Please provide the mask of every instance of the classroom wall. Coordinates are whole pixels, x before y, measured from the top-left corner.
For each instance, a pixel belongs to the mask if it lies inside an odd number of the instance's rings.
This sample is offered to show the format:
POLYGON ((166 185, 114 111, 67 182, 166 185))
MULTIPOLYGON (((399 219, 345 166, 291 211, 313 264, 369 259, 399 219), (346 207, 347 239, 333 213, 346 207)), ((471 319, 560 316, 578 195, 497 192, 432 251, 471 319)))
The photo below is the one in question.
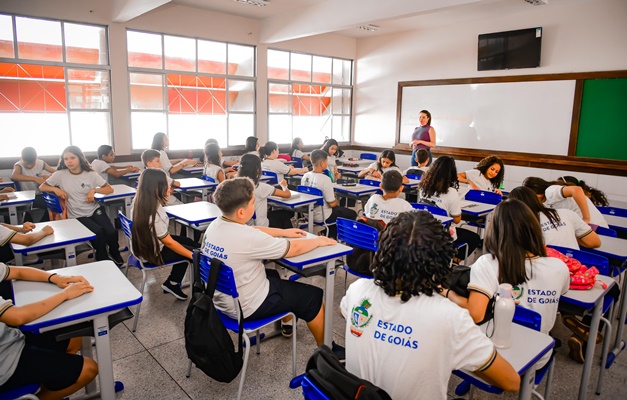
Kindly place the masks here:
MULTIPOLYGON (((392 147, 395 143, 397 87, 399 81, 556 73, 615 70, 627 70, 627 55, 624 44, 627 33, 627 0, 572 1, 554 0, 546 6, 528 7, 528 11, 432 28, 427 20, 424 27, 408 32, 357 40, 357 50, 354 119, 354 143, 384 147, 392 147), (477 38, 478 34, 526 28, 543 26, 542 66, 536 69, 527 69, 496 71, 477 71, 477 38)), ((587 183, 597 185, 611 197, 620 200, 627 200, 627 178, 591 174, 569 173, 576 176, 589 176, 587 183)), ((513 183, 520 183, 527 176, 559 177, 566 172, 520 167, 507 167, 506 178, 513 183)), ((520 122, 533 124, 533 115, 528 121, 520 122)), ((425 103, 424 108, 429 109, 429 105, 425 103)))

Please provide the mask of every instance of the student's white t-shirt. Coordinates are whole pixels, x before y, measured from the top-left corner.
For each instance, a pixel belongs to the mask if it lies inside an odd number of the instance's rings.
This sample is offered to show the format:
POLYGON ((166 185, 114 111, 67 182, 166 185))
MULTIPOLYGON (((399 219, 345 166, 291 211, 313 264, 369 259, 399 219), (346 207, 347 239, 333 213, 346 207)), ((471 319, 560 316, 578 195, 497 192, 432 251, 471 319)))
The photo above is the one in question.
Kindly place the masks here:
MULTIPOLYGON (((373 162, 366 168, 363 170, 367 170, 371 169, 380 173, 382 177, 385 172, 393 170, 399 172, 402 176, 403 174, 402 170, 399 167, 395 166, 391 166, 386 168, 382 168, 382 170, 378 172, 378 166, 377 162, 373 162)), ((380 180, 380 178, 375 178, 371 176, 367 175, 366 177, 369 179, 378 180, 380 180)))
MULTIPOLYGON (((41 159, 37 159, 35 163, 34 167, 29 169, 25 167, 23 162, 21 160, 15 163, 15 165, 19 165, 21 169, 21 174, 26 176, 33 177, 40 177, 48 172, 45 169, 47 164, 41 159)), ((19 181, 20 190, 24 191, 29 190, 33 190, 37 192, 35 193, 40 193, 39 186, 36 182, 30 181, 19 181)))
POLYGON ((332 177, 333 177, 332 184, 335 180, 336 158, 336 156, 334 155, 328 155, 327 160, 328 161, 327 168, 330 172, 332 177))
POLYGON ((203 175, 205 175, 213 179, 216 183, 220 183, 218 179, 218 175, 220 171, 222 171, 221 167, 217 165, 205 163, 203 170, 203 175))
POLYGON ((449 380, 452 371, 458 369, 473 371, 483 371, 491 365, 497 353, 492 343, 473 321, 467 310, 459 307, 447 299, 437 294, 430 296, 422 294, 402 304, 400 297, 390 297, 370 279, 359 279, 350 286, 341 302, 340 309, 346 320, 345 340, 346 344, 346 370, 382 388, 395 400, 434 399, 445 400, 449 380))
POLYGON ((99 202, 87 203, 87 194, 93 189, 107 185, 106 181, 94 171, 82 171, 80 174, 74 175, 68 169, 55 171, 46 181, 48 185, 62 189, 69 196, 66 201, 67 213, 68 218, 90 217, 100 206, 99 202))
MULTIPOLYGON (((445 210, 446 210, 448 216, 454 218, 462 214, 461 205, 461 201, 458 193, 455 188, 450 187, 446 193, 438 196, 433 196, 427 200, 429 200, 434 202, 436 206, 445 210)), ((460 225, 453 223, 452 222, 449 229, 453 240, 457 239, 456 227, 460 225)), ((422 198, 422 189, 420 192, 420 198, 422 198)))
POLYGON ((162 165, 161 169, 165 171, 168 176, 170 176, 170 170, 173 166, 173 165, 170 161, 168 156, 164 149, 159 151, 160 155, 160 158, 162 165))
MULTIPOLYGON (((289 240, 282 238, 275 238, 259 230, 249 226, 230 221, 223 217, 212 222, 206 230, 201 246, 201 251, 212 257, 218 257, 233 270, 243 314, 245 319, 255 312, 263 302, 269 293, 269 283, 262 260, 272 260, 284 257, 289 250, 289 240)), ((232 298, 216 291, 213 299, 216 308, 232 317, 236 316, 232 298)))
POLYGON ((104 161, 99 159, 95 159, 91 164, 93 170, 101 176, 104 180, 108 181, 108 173, 106 172, 110 167, 111 169, 111 165, 104 161))
POLYGON ((266 159, 262 161, 262 169, 273 172, 277 174, 278 184, 284 179, 284 175, 290 172, 291 168, 283 162, 278 159, 266 159))
POLYGON ((297 149, 294 149, 291 154, 291 157, 302 158, 304 154, 301 150, 297 149))
POLYGON ((557 228, 554 226, 544 213, 539 213, 540 223, 542 229, 544 241, 546 245, 552 245, 565 247, 578 250, 580 249, 577 239, 581 239, 591 233, 592 229, 573 211, 566 209, 555 209, 559 215, 560 221, 557 225, 557 228))
POLYGON ((397 198, 384 199, 383 195, 373 194, 369 199, 364 209, 366 217, 384 221, 386 225, 400 213, 414 210, 410 203, 403 199, 397 198))
POLYGON ((267 198, 273 194, 275 190, 274 187, 264 182, 259 182, 257 186, 254 191, 255 201, 255 219, 251 219, 247 224, 257 226, 269 227, 269 221, 267 215, 268 209, 267 202, 267 198))
MULTIPOLYGON (((553 185, 545 190, 546 204, 549 207, 557 209, 568 209, 575 212, 581 219, 583 215, 575 200, 571 197, 564 197, 562 191, 563 186, 559 185, 553 185)), ((586 201, 588 206, 590 217, 590 224, 597 225, 606 228, 610 228, 603 216, 590 200, 586 196, 586 201)))
MULTIPOLYGON (((180 200, 173 195, 170 195, 167 205, 170 206, 183 204, 180 200)), ((174 182, 174 178, 173 180, 167 172, 166 171, 166 176, 167 182, 169 187, 172 187, 174 182)), ((161 170, 163 169, 151 167, 147 167, 147 169, 154 169, 161 170)))
POLYGON ((8 244, 13 237, 17 234, 17 232, 4 226, 0 224, 0 246, 4 246, 8 244))
POLYGON ((479 190, 489 191, 493 191, 494 187, 491 181, 484 176, 478 169, 472 169, 465 172, 468 181, 470 181, 475 184, 479 190))
MULTIPOLYGON (((0 358, 0 385, 5 384, 14 373, 18 365, 21 353, 25 346, 24 336, 19 329, 7 326, 4 322, 0 322, 0 354, 2 355, 0 358)), ((12 300, 0 297, 0 316, 8 309, 13 306, 12 300)), ((0 283, 8 278, 9 268, 4 263, 0 263, 0 283)))
POLYGON ((317 188, 321 190, 324 198, 324 203, 321 211, 320 207, 314 207, 314 221, 319 223, 327 220, 330 216, 332 212, 332 208, 328 204, 336 201, 333 184, 330 178, 326 174, 309 171, 303 175, 301 182, 302 186, 308 186, 317 188))
MULTIPOLYGON (((164 244, 160 241, 169 235, 169 218, 166 213, 164 208, 159 203, 155 217, 155 221, 154 226, 156 235, 159 240, 158 243, 160 252, 163 248, 164 244)), ((135 197, 131 204, 130 214, 128 218, 132 219, 135 205, 135 197)), ((152 224, 152 217, 149 220, 149 228, 152 224)))

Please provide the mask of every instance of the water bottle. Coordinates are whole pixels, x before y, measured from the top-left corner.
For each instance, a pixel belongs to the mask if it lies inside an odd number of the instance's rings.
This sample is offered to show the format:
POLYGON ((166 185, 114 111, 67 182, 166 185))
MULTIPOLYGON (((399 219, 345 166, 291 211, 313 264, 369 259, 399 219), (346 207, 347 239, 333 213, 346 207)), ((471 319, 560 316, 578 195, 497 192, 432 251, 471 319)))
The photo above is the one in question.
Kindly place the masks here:
POLYGON ((511 333, 515 308, 515 303, 513 299, 513 290, 512 285, 505 283, 499 285, 496 299, 494 307, 494 333, 492 337, 492 341, 497 348, 507 348, 511 346, 512 342, 511 333))

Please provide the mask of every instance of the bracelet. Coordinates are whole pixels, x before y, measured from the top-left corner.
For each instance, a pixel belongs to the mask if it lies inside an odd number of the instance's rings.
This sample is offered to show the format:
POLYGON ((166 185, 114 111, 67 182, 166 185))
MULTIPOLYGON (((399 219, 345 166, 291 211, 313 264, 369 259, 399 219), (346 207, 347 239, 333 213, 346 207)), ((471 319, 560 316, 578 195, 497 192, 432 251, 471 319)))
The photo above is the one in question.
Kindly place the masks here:
POLYGON ((56 275, 57 275, 57 273, 53 273, 49 275, 48 278, 48 282, 51 283, 52 283, 51 278, 56 275))
POLYGON ((447 291, 445 297, 448 298, 449 297, 450 289, 447 289, 447 291))

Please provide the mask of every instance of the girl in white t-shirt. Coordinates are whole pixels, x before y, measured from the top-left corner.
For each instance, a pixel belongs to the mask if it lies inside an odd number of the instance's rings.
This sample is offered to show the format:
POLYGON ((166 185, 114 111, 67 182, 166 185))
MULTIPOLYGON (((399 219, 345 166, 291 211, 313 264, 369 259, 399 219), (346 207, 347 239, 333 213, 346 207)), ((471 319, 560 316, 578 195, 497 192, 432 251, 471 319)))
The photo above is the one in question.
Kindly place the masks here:
POLYGON ((309 171, 307 168, 295 168, 292 166, 286 164, 277 158, 279 153, 277 144, 274 142, 267 142, 265 145, 259 148, 259 155, 262 161, 262 169, 277 173, 277 179, 279 183, 284 180, 284 175, 292 175, 303 174, 309 171))
POLYGON ((222 153, 220 148, 218 144, 212 143, 205 147, 204 151, 205 157, 203 175, 213 179, 217 183, 221 183, 225 178, 225 172, 222 168, 222 153))
MULTIPOLYGON (((290 153, 290 156, 302 159, 303 161, 310 162, 310 157, 309 155, 304 153, 303 150, 304 150, 304 146, 303 142, 301 138, 298 137, 293 139, 292 145, 290 153)), ((304 167, 304 162, 303 165, 304 167)))
POLYGON ((541 227, 544 240, 546 245, 552 245, 565 247, 579 250, 579 246, 590 248, 595 248, 601 246, 601 241, 597 234, 573 211, 565 209, 552 209, 544 207, 532 190, 524 186, 520 186, 512 190, 509 195, 509 198, 519 200, 526 204, 537 217, 541 227))
POLYGON ((488 191, 493 191, 499 194, 503 194, 500 189, 504 179, 504 165, 501 159, 496 156, 489 156, 480 161, 474 169, 464 172, 458 173, 458 178, 461 183, 468 183, 472 189, 488 191))
POLYGON ((260 145, 258 141, 258 138, 253 136, 248 136, 245 143, 244 154, 253 154, 259 156, 258 149, 259 151, 260 145))
POLYGON ((291 198, 291 193, 287 188, 287 184, 285 180, 280 182, 282 189, 279 189, 259 180, 262 174, 261 162, 259 158, 252 154, 244 154, 240 160, 240 165, 238 172, 238 177, 247 177, 253 180, 255 187, 254 191, 255 201, 255 213, 254 218, 249 221, 248 225, 279 228, 286 229, 293 228, 291 220, 294 214, 291 211, 282 209, 278 210, 268 210, 267 199, 270 196, 275 196, 283 198, 291 198))
POLYGON ((131 243, 133 254, 149 263, 159 265, 174 263, 170 275, 162 285, 162 289, 173 295, 180 300, 185 300, 189 297, 181 291, 180 284, 185 274, 187 266, 187 261, 191 261, 193 249, 200 247, 198 243, 184 236, 171 236, 168 231, 169 219, 163 207, 167 205, 170 192, 166 174, 162 170, 156 169, 146 169, 140 177, 137 191, 131 207, 132 231, 132 239, 131 243))
MULTIPOLYGON (((377 160, 377 161, 371 164, 365 169, 359 172, 358 177, 361 178, 369 178, 380 180, 385 172, 392 170, 396 171, 403 175, 402 171, 396 164, 395 154, 393 150, 387 149, 382 151, 377 160)), ((408 178, 403 176, 403 183, 409 182, 408 178)))
POLYGON ((180 159, 170 160, 165 150, 169 147, 169 139, 167 135, 162 132, 157 132, 153 137, 151 148, 160 152, 160 157, 162 165, 162 169, 170 176, 176 173, 186 166, 196 165, 198 163, 194 160, 190 159, 180 159))
MULTIPOLYGON (((481 238, 477 233, 459 227, 462 215, 460 198, 457 190, 459 187, 455 162, 453 158, 449 156, 440 156, 432 165, 427 172, 422 178, 420 184, 419 201, 424 200, 428 202, 433 202, 438 207, 446 210, 448 216, 454 219, 451 228, 451 235, 458 246, 462 243, 468 243, 468 255, 470 256, 474 250, 481 246, 481 238)), ((457 258, 461 260, 465 259, 465 248, 462 246, 458 251, 457 258)))
POLYGON ((492 343, 472 320, 467 312, 438 295, 450 271, 450 262, 456 250, 450 237, 436 218, 424 211, 401 213, 387 225, 380 238, 379 248, 373 259, 373 279, 359 279, 350 286, 341 302, 340 309, 345 319, 346 370, 382 388, 394 399, 445 399, 451 370, 462 369, 472 371, 507 391, 518 391, 520 377, 512 366, 497 353, 492 343))
POLYGON ((331 180, 334 182, 341 177, 336 164, 336 158, 339 147, 338 142, 334 139, 327 139, 321 148, 323 150, 328 154, 327 162, 331 180))

